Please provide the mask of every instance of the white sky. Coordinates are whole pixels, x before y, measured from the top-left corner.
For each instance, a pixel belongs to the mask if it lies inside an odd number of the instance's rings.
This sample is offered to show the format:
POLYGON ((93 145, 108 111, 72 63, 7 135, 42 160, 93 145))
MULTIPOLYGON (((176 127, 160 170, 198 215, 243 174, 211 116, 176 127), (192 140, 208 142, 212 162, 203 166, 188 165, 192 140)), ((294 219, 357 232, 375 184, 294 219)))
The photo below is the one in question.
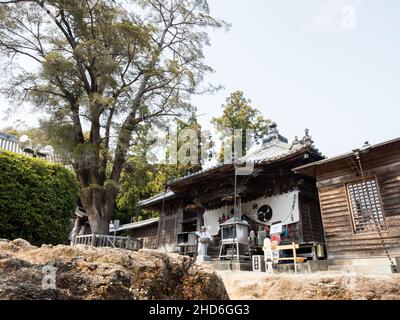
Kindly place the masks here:
MULTIPOLYGON (((207 61, 217 72, 207 79, 216 84, 221 84, 226 88, 215 95, 195 97, 193 101, 202 117, 200 121, 204 128, 210 128, 209 119, 221 115, 221 106, 232 91, 241 90, 265 116, 277 122, 280 133, 291 140, 297 135, 301 138, 308 127, 317 147, 327 156, 345 152, 362 145, 364 141, 376 143, 400 136, 399 123, 400 89, 400 1, 393 0, 209 0, 212 14, 233 24, 229 33, 219 32, 211 34, 212 46, 206 49, 207 61), (349 5, 354 6, 356 14, 356 30, 346 30, 341 26, 344 18, 342 10, 349 5)), ((4 112, 8 103, 0 99, 0 129, 20 119, 29 125, 36 125, 37 114, 22 112, 4 121, 4 112)))

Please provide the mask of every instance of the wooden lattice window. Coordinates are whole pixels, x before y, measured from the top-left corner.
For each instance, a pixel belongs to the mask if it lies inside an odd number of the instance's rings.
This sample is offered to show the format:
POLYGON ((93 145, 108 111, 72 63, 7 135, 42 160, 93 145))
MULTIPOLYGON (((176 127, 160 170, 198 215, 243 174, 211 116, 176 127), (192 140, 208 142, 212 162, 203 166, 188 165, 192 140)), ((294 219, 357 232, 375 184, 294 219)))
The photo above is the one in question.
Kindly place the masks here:
POLYGON ((377 182, 375 178, 365 180, 365 182, 361 181, 347 185, 349 197, 354 224, 354 229, 356 233, 360 232, 377 231, 377 228, 381 229, 385 228, 385 224, 381 201, 377 182))

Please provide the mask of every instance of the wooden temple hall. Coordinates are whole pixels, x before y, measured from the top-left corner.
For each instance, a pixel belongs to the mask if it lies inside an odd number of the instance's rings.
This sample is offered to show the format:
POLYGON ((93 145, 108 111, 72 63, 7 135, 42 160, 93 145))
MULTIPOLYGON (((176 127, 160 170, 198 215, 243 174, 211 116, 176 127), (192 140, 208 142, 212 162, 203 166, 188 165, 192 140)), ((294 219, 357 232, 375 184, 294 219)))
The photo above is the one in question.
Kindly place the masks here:
POLYGON ((400 263, 400 138, 378 144, 372 146, 367 142, 362 148, 353 150, 345 154, 305 165, 294 170, 299 173, 316 179, 320 200, 326 245, 329 259, 359 258, 384 257, 384 262, 389 260, 392 266, 400 263))
POLYGON ((262 146, 237 161, 235 165, 221 165, 169 182, 167 192, 140 202, 139 207, 159 211, 158 221, 141 222, 141 227, 133 223, 131 236, 141 238, 149 248, 196 256, 198 236, 194 233, 205 226, 212 239, 208 246, 208 254, 217 264, 223 261, 253 261, 252 270, 261 271, 264 257, 262 248, 265 239, 279 234, 279 252, 276 267, 290 265, 297 271, 296 264, 307 265, 306 272, 343 270, 361 272, 391 273, 400 271, 400 138, 373 145, 367 143, 362 147, 326 160, 315 147, 307 129, 304 137, 291 143, 278 132, 277 125, 269 127, 269 132, 262 146), (243 163, 247 163, 247 168, 242 168, 243 163), (241 170, 249 171, 242 175, 241 170))
POLYGON ((131 236, 136 237, 145 234, 144 241, 152 244, 152 248, 196 256, 197 248, 197 237, 195 233, 204 225, 212 237, 208 249, 208 253, 212 260, 250 260, 250 255, 263 255, 262 248, 264 239, 269 236, 270 228, 276 224, 280 224, 282 228, 281 244, 290 244, 295 243, 299 245, 297 252, 307 259, 316 260, 325 256, 323 245, 325 241, 316 183, 316 177, 294 172, 294 168, 325 159, 315 147, 307 129, 302 140, 297 138, 291 143, 279 133, 275 124, 269 128, 269 132, 262 145, 233 164, 220 165, 170 182, 165 193, 143 201, 138 205, 142 208, 156 210, 160 215, 157 230, 153 223, 146 234, 146 226, 131 231, 131 236), (248 235, 254 236, 249 244, 248 235), (245 162, 247 167, 243 167, 245 162))

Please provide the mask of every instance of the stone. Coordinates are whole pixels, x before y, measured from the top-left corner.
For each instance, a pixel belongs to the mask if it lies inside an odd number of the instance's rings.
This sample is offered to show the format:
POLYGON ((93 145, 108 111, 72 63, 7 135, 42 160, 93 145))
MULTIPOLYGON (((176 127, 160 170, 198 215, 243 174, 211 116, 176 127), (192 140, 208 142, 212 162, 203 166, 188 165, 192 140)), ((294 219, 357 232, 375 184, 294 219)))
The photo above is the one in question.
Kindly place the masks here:
POLYGON ((0 275, 0 300, 35 300, 39 299, 64 300, 72 299, 77 300, 132 300, 137 299, 218 300, 224 300, 228 298, 223 282, 213 269, 196 264, 194 260, 188 257, 149 250, 142 250, 138 252, 109 248, 95 248, 88 246, 43 246, 39 248, 32 246, 24 240, 12 241, 0 240, 0 275), (55 289, 44 289, 42 282, 45 276, 52 276, 44 271, 44 266, 55 271, 55 289))

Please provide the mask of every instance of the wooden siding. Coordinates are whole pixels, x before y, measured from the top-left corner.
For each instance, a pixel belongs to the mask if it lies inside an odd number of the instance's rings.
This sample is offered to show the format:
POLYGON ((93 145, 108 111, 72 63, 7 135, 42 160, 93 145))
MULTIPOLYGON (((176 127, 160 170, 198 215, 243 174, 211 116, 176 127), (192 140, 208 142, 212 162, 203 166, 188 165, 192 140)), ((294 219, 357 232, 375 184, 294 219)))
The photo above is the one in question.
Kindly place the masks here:
POLYGON ((178 202, 172 201, 165 206, 164 211, 160 213, 160 219, 158 229, 157 240, 158 244, 158 248, 163 248, 168 251, 172 251, 176 243, 176 235, 180 230, 181 226, 180 221, 182 220, 183 204, 178 202))
POLYGON ((319 205, 317 200, 312 198, 301 196, 299 206, 300 204, 300 209, 302 232, 302 237, 304 242, 317 242, 324 243, 324 237, 321 217, 319 205))
MULTIPOLYGON (((361 180, 360 175, 356 173, 356 166, 352 166, 351 160, 340 160, 318 168, 318 180, 320 200, 327 249, 329 258, 380 256, 385 256, 382 241, 377 232, 354 233, 351 209, 348 200, 347 183, 361 180)), ((381 232, 385 244, 391 255, 400 255, 400 147, 378 150, 362 155, 363 166, 366 177, 375 177, 378 183, 384 214, 386 229, 381 232)))
POLYGON ((130 236, 136 239, 140 239, 143 240, 143 248, 148 249, 157 249, 157 237, 158 225, 156 222, 155 224, 148 226, 132 230, 129 233, 130 236))
POLYGON ((300 220, 301 228, 300 226, 301 238, 301 242, 317 242, 324 243, 324 233, 322 223, 321 213, 319 205, 318 195, 314 179, 305 179, 303 183, 300 186, 299 206, 300 212, 300 220))

